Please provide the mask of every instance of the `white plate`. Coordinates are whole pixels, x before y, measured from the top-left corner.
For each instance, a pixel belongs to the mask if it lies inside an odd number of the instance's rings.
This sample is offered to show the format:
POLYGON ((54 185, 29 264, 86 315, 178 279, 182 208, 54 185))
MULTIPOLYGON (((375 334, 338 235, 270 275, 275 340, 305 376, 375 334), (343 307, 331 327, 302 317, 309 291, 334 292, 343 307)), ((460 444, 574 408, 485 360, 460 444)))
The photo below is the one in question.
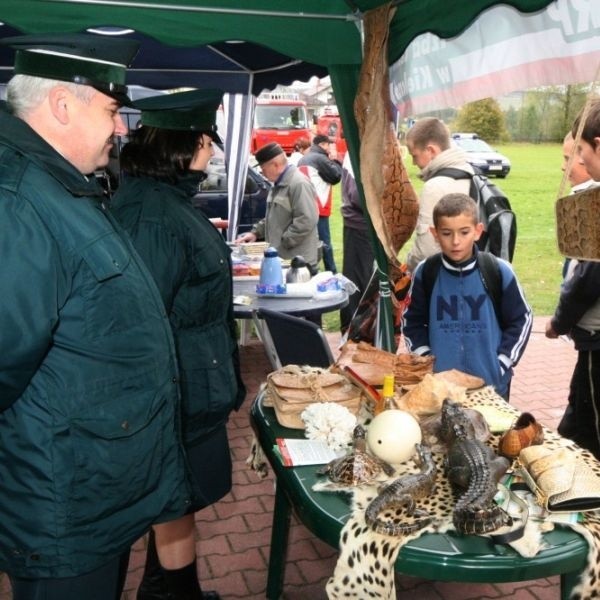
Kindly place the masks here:
POLYGON ((255 292, 255 296, 258 298, 274 298, 283 299, 312 298, 314 293, 300 290, 296 291, 292 291, 288 290, 286 294, 279 294, 259 293, 255 292))

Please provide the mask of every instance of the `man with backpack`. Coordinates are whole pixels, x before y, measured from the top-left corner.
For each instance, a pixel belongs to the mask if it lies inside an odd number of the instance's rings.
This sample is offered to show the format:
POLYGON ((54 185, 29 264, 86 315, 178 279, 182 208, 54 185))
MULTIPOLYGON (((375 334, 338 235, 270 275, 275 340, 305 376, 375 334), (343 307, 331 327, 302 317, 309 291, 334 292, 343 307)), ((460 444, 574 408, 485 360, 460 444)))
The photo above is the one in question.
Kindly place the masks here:
POLYGON ((433 117, 427 117, 418 120, 409 130, 406 137, 406 143, 414 164, 421 169, 419 177, 425 181, 419 200, 419 213, 415 233, 415 239, 406 259, 407 267, 412 273, 420 261, 439 252, 440 248, 430 230, 433 223, 432 216, 434 207, 443 195, 454 192, 469 194, 470 183, 468 179, 456 179, 447 175, 438 176, 437 172, 441 169, 449 168, 458 169, 471 175, 475 174, 473 168, 467 161, 467 153, 458 147, 452 147, 449 130, 441 120, 433 117))
POLYGON ((409 352, 424 356, 431 354, 435 355, 434 372, 454 369, 480 377, 508 401, 513 368, 523 354, 530 335, 532 324, 532 313, 510 264, 478 249, 476 243, 484 228, 478 217, 477 204, 464 193, 451 193, 442 197, 434 207, 432 234, 441 247, 442 253, 431 256, 419 264, 413 274, 409 304, 403 315, 403 334, 409 352))
POLYGON ((457 147, 450 147, 450 136, 446 127, 442 122, 434 118, 426 118, 418 121, 407 134, 407 146, 415 164, 422 169, 420 176, 426 181, 420 197, 420 209, 416 229, 416 239, 407 259, 408 267, 412 272, 420 260, 440 250, 428 230, 431 224, 431 214, 437 200, 446 193, 457 192, 467 193, 477 203, 479 218, 483 225, 483 231, 477 243, 478 247, 510 262, 514 253, 517 233, 516 218, 508 199, 500 189, 466 162, 466 153, 457 147))

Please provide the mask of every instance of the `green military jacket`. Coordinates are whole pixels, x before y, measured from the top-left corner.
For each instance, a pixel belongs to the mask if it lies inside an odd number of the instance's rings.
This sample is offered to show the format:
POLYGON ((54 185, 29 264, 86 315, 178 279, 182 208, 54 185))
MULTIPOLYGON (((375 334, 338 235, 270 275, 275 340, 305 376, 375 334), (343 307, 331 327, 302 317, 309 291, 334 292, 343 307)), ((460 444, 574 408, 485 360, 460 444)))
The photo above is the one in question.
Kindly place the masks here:
POLYGON ((191 192, 198 180, 192 176, 178 186, 144 177, 125 177, 111 204, 111 211, 132 237, 133 243, 154 277, 170 320, 176 344, 181 376, 184 439, 186 445, 193 445, 227 422, 230 412, 239 407, 245 396, 245 390, 239 375, 238 350, 232 300, 231 253, 222 236, 204 215, 192 207, 191 192))
POLYGON ((157 520, 170 520, 186 511, 191 503, 178 424, 179 402, 174 342, 162 301, 151 276, 124 233, 103 208, 101 189, 93 178, 84 177, 21 120, 0 112, 0 240, 2 263, 0 282, 3 297, 0 308, 0 570, 25 578, 68 577, 91 571, 124 551, 157 520))

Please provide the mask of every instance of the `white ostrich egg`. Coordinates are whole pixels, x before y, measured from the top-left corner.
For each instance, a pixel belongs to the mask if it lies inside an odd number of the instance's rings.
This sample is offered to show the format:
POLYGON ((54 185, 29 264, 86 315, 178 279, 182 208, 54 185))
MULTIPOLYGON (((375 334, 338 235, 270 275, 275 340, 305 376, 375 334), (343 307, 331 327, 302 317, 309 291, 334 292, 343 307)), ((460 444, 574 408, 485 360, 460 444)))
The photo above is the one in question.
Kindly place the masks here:
POLYGON ((420 443, 422 438, 422 433, 417 420, 409 412, 393 409, 388 409, 375 416, 368 427, 366 437, 367 445, 372 454, 384 461, 393 464, 401 463, 412 457, 415 452, 415 444, 420 443))

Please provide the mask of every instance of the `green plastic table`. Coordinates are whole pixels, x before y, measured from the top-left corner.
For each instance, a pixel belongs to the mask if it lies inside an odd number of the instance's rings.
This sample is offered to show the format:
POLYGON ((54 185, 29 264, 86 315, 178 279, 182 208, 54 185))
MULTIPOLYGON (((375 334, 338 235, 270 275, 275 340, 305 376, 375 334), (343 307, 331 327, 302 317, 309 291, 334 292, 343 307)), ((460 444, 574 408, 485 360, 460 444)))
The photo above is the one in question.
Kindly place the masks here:
MULTIPOLYGON (((451 531, 443 534, 426 533, 402 546, 395 565, 396 571, 430 580, 434 572, 436 580, 443 581, 492 583, 522 581, 560 575, 561 600, 567 600, 587 562, 588 545, 583 537, 569 528, 557 526, 553 531, 543 534, 547 547, 532 558, 524 558, 509 546, 495 545, 487 538, 479 536, 462 536, 451 531)), ((266 597, 270 600, 278 600, 282 594, 291 513, 293 509, 301 522, 316 536, 333 547, 338 548, 341 529, 351 515, 348 494, 315 492, 311 489, 317 478, 315 466, 284 467, 273 450, 276 438, 302 438, 304 432, 279 426, 272 408, 263 406, 263 394, 258 394, 251 408, 250 419, 260 445, 269 461, 276 479, 275 503, 273 517, 266 597)))

